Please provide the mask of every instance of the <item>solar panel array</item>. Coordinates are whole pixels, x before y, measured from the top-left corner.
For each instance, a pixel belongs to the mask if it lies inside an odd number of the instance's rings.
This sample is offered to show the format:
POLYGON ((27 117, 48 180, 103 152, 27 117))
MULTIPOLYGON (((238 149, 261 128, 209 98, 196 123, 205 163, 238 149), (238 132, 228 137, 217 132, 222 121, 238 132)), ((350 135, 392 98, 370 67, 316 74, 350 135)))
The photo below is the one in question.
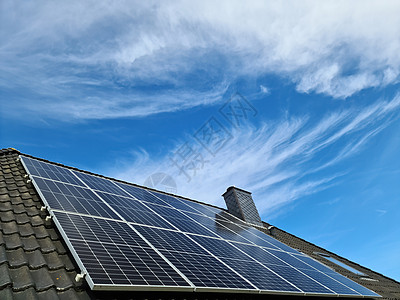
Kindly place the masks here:
POLYGON ((21 156, 23 164, 80 267, 86 275, 86 279, 92 289, 113 290, 144 290, 209 291, 300 294, 355 296, 380 296, 375 293, 339 274, 324 265, 280 242, 222 210, 192 201, 92 175, 27 157, 21 156))

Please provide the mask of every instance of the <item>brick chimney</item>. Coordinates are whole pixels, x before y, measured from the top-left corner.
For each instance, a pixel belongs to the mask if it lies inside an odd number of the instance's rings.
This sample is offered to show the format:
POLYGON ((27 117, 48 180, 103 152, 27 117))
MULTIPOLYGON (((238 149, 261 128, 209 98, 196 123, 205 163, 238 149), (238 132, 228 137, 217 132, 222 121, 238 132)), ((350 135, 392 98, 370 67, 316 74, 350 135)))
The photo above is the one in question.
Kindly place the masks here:
POLYGON ((235 216, 247 222, 257 225, 262 226, 262 222, 250 192, 241 189, 233 186, 230 186, 227 190, 223 195, 225 201, 229 212, 235 216))

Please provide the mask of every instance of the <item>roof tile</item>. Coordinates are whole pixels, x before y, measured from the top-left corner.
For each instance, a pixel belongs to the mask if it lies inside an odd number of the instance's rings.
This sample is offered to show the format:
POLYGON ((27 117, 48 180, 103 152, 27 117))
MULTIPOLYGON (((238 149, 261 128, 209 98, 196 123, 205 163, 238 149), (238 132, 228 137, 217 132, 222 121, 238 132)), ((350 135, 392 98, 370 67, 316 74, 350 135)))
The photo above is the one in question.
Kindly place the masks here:
POLYGON ((13 211, 7 211, 5 212, 1 212, 0 214, 0 218, 2 222, 9 222, 15 220, 15 219, 13 211))
POLYGON ((0 264, 2 264, 7 261, 6 249, 5 249, 4 245, 1 245, 0 248, 0 264))
POLYGON ((61 260, 58 253, 55 251, 48 253, 43 255, 47 263, 48 268, 51 270, 58 269, 64 267, 64 263, 61 260))
POLYGON ((48 233, 46 228, 42 225, 42 226, 33 227, 34 235, 35 233, 36 238, 40 239, 44 238, 49 237, 49 233, 48 233))
POLYGON ((59 255, 59 256, 63 263, 65 268, 67 271, 71 271, 75 270, 75 267, 72 261, 67 254, 62 254, 64 255, 59 255))
POLYGON ((20 198, 21 195, 19 191, 17 190, 11 190, 13 191, 8 191, 9 196, 12 197, 16 197, 20 198))
POLYGON ((37 291, 42 291, 48 289, 54 285, 54 284, 53 280, 48 271, 46 268, 39 268, 39 269, 31 271, 32 278, 33 278, 35 283, 35 287, 37 291))
MULTIPOLYGON (((44 224, 43 219, 39 216, 41 215, 37 215, 33 216, 31 220, 32 226, 37 226, 42 225, 44 224)), ((37 211, 36 207, 35 208, 37 211)))
POLYGON ((33 287, 34 286, 34 282, 29 270, 30 269, 26 266, 22 266, 22 267, 14 269, 8 269, 11 278, 13 283, 13 291, 19 291, 24 290, 32 286, 33 287))
POLYGON ((15 217, 17 223, 20 224, 25 224, 31 221, 30 220, 30 219, 26 213, 21 213, 23 214, 16 214, 15 217))
POLYGON ((56 247, 58 253, 61 254, 66 254, 67 252, 67 251, 64 246, 60 240, 55 240, 57 241, 53 241, 53 242, 56 247))
POLYGON ((15 233, 16 234, 7 235, 3 235, 3 238, 6 245, 6 249, 15 249, 19 247, 22 247, 23 245, 21 240, 19 234, 15 233))
POLYGON ((48 253, 56 250, 56 248, 55 246, 49 237, 45 237, 47 238, 39 239, 37 240, 40 246, 42 253, 48 253))
POLYGON ((40 250, 36 250, 31 252, 26 253, 26 254, 28 258, 29 268, 32 269, 37 269, 46 265, 46 261, 43 255, 40 250))
POLYGON ((30 223, 25 223, 27 224, 19 225, 18 226, 20 235, 24 237, 26 237, 34 234, 34 231, 30 223))
POLYGON ((15 221, 11 221, 13 222, 5 222, 1 224, 2 230, 4 234, 11 234, 19 232, 17 224, 15 221))
POLYGON ((0 288, 2 288, 12 283, 8 270, 8 268, 7 264, 3 264, 1 265, 0 266, 0 288))
POLYGON ((54 288, 50 288, 50 289, 40 292, 37 294, 39 298, 39 300, 48 300, 59 299, 59 297, 55 289, 54 288))
POLYGON ((26 209, 25 209, 27 214, 32 217, 33 216, 39 215, 39 210, 35 207, 37 206, 29 206, 31 207, 26 207, 26 209))
POLYGON ((29 288, 24 290, 23 290, 19 292, 15 292, 14 295, 14 300, 38 300, 38 298, 35 289, 32 287, 29 288))
MULTIPOLYGON (((7 287, 8 288, 5 288, 1 290, 0 291, 0 299, 5 300, 14 300, 13 294, 11 288, 7 287)), ((0 273, 0 277, 1 279, 1 275, 0 273)))
POLYGON ((60 269, 53 271, 49 271, 50 274, 56 286, 56 289, 60 291, 62 291, 66 290, 70 288, 74 285, 67 273, 64 269, 60 269))
POLYGON ((22 237, 21 240, 23 244, 23 247, 25 251, 33 251, 40 248, 40 246, 37 241, 35 237, 32 235, 27 237, 22 237))
POLYGON ((57 232, 54 228, 46 228, 46 230, 52 240, 59 240, 60 238, 59 234, 57 232))
POLYGON ((23 202, 20 196, 18 195, 16 196, 14 196, 10 197, 11 203, 14 205, 18 205, 23 204, 23 202))
POLYGON ((24 265, 28 265, 28 260, 22 248, 17 248, 19 249, 5 251, 7 255, 8 261, 8 265, 9 263, 10 268, 18 268, 24 265))
POLYGON ((13 210, 15 214, 20 214, 25 213, 26 215, 26 210, 24 204, 20 203, 22 204, 14 205, 12 205, 13 210))
POLYGON ((6 202, 0 202, 0 212, 8 211, 13 209, 13 208, 10 202, 8 201, 6 202))
POLYGON ((2 189, 1 187, 0 190, 0 202, 6 202, 10 201, 10 198, 8 194, 1 193, 2 189))
POLYGON ((59 295, 58 293, 60 300, 86 300, 90 299, 87 293, 80 291, 81 292, 71 289, 68 290, 64 292, 60 292, 59 295))

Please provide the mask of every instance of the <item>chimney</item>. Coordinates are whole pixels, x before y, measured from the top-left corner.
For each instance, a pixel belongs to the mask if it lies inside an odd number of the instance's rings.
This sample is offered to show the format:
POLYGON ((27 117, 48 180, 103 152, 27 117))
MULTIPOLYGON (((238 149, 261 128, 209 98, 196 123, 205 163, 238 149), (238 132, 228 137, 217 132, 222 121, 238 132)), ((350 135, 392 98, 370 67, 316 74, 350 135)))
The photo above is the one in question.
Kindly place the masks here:
POLYGON ((250 192, 241 189, 233 186, 230 186, 227 190, 223 195, 225 201, 228 209, 228 212, 241 219, 245 221, 259 226, 263 226, 262 222, 250 192))

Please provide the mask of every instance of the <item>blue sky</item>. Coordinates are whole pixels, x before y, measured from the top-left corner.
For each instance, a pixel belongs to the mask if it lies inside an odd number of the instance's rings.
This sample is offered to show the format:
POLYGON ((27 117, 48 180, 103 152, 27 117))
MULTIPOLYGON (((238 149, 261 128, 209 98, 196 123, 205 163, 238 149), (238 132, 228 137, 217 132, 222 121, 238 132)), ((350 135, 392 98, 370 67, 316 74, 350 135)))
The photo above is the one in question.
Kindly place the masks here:
POLYGON ((150 2, 69 1, 62 3, 40 1, 25 3, 2 1, 0 7, 0 139, 2 147, 14 147, 25 153, 140 184, 156 173, 168 174, 174 183, 178 194, 224 207, 221 195, 228 186, 234 185, 251 191, 264 220, 347 258, 400 281, 400 185, 400 93, 400 4, 395 1, 314 2, 310 1, 277 2, 251 1, 150 2))

